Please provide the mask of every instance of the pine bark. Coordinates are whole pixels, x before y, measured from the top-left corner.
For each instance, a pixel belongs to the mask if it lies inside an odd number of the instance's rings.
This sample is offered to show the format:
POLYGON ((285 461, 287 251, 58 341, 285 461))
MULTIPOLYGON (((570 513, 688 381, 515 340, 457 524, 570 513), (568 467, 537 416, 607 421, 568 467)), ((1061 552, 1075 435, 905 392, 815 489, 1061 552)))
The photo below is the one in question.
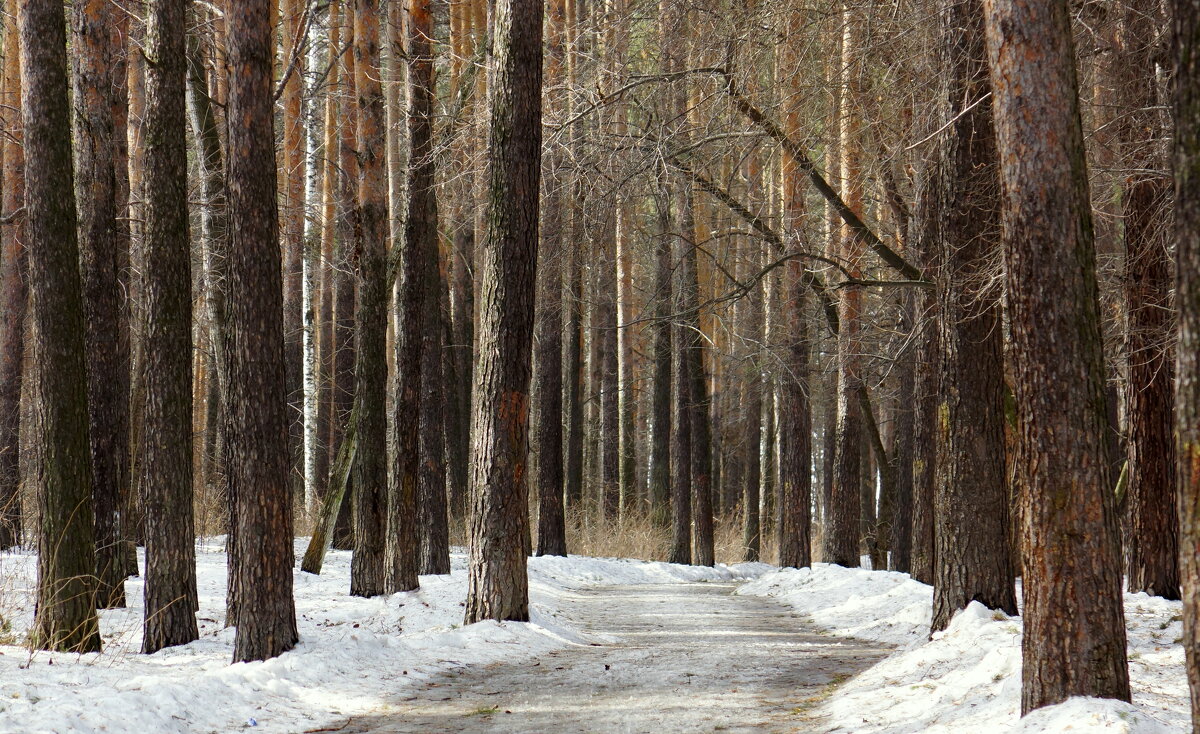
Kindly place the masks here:
POLYGON ((279 244, 276 166, 273 129, 271 1, 247 0, 230 4, 226 12, 228 65, 229 224, 227 372, 230 386, 225 407, 228 437, 226 462, 235 539, 230 556, 231 588, 236 599, 234 661, 266 660, 293 648, 298 639, 293 598, 293 534, 284 343, 282 265, 279 244))
MULTIPOLYGON (((912 470, 913 478, 912 545, 911 575, 915 579, 931 585, 934 581, 935 550, 934 537, 934 508, 935 480, 939 460, 937 430, 938 396, 940 376, 938 372, 941 330, 936 295, 929 289, 919 289, 915 294, 915 376, 913 392, 913 444, 912 470)), ((926 161, 918 177, 917 203, 913 219, 914 235, 912 239, 924 271, 937 277, 935 244, 940 239, 940 176, 936 161, 926 161)))
POLYGON ((1124 111, 1114 126, 1122 167, 1126 169, 1122 194, 1126 264, 1125 270, 1128 452, 1128 514, 1130 526, 1127 553, 1128 591, 1179 599, 1179 523, 1175 505, 1174 370, 1172 280, 1171 264, 1165 236, 1165 218, 1171 181, 1154 170, 1165 168, 1157 140, 1165 136, 1160 116, 1155 54, 1159 25, 1159 3, 1143 1, 1121 6, 1120 41, 1114 59, 1116 102, 1124 111))
POLYGON ((96 549, 97 604, 100 608, 125 607, 124 570, 121 558, 120 506, 128 449, 128 395, 122 391, 122 377, 129 369, 127 354, 122 355, 112 336, 120 331, 119 235, 117 221, 116 133, 113 120, 114 58, 120 51, 114 16, 104 0, 76 3, 73 9, 73 40, 75 127, 74 132, 79 241, 84 298, 88 371, 89 432, 92 458, 92 485, 96 549))
POLYGON ((140 495, 147 510, 145 521, 146 571, 143 653, 197 640, 198 632, 194 611, 197 602, 192 494, 192 358, 190 241, 188 224, 185 107, 185 33, 186 3, 182 0, 153 0, 149 5, 146 32, 146 63, 144 301, 146 310, 144 398, 141 420, 144 439, 140 495))
MULTIPOLYGON (((355 405, 358 413, 357 446, 355 457, 353 507, 355 544, 351 570, 351 595, 369 597, 384 594, 389 584, 388 544, 389 528, 386 434, 387 373, 386 346, 388 288, 386 282, 386 248, 388 240, 385 113, 380 71, 379 27, 382 11, 378 0, 354 0, 352 4, 354 32, 355 97, 357 101, 357 132, 355 148, 358 161, 358 240, 355 254, 357 282, 355 309, 355 405)), ((416 519, 411 516, 397 518, 396 537, 411 538, 407 526, 416 519)), ((396 587, 415 588, 416 564, 396 582, 396 587)), ((415 472, 409 489, 415 494, 415 472)), ((412 503, 397 504, 397 515, 400 506, 415 507, 412 503)))
POLYGON ((1017 613, 1014 578, 1008 544, 1008 495, 1005 467, 1002 328, 997 293, 986 290, 987 271, 999 247, 999 174, 990 107, 980 102, 989 93, 981 0, 951 0, 941 6, 945 120, 952 122, 943 139, 941 221, 937 288, 941 328, 938 372, 941 376, 937 421, 939 462, 934 482, 934 593, 932 631, 945 630, 956 612, 974 600, 1012 615, 1017 613))
POLYGON ((1005 264, 1013 348, 1013 371, 1020 440, 1024 563, 1023 713, 1079 695, 1130 700, 1115 514, 1107 474, 1105 379, 1091 217, 1068 2, 1064 0, 1036 4, 1005 0, 984 0, 997 139, 1004 184, 1005 264))
POLYGON ((499 0, 494 6, 489 54, 488 229, 481 257, 479 351, 472 411, 472 457, 470 539, 466 624, 486 619, 526 621, 529 617, 526 557, 522 544, 528 527, 526 467, 529 385, 537 262, 541 158, 542 4, 539 0, 499 0))
POLYGON ((33 378, 32 444, 38 447, 39 461, 31 482, 38 504, 38 568, 34 642, 39 648, 75 652, 99 652, 101 644, 95 607, 95 554, 93 528, 82 283, 80 278, 70 132, 64 4, 55 0, 23 0, 18 9, 25 165, 26 225, 33 378))
MULTIPOLYGON (((1172 155, 1175 178, 1174 238, 1176 247, 1178 327, 1178 379, 1175 428, 1177 432, 1178 468, 1177 506, 1180 523, 1180 575, 1183 604, 1183 645, 1191 702, 1192 732, 1200 734, 1200 555, 1193 550, 1200 546, 1200 88, 1193 84, 1175 83, 1172 103, 1175 131, 1172 155)), ((1175 0, 1169 4, 1175 21, 1172 47, 1176 78, 1180 80, 1200 78, 1200 5, 1190 0, 1175 0)))
MULTIPOLYGON (((25 219, 21 219, 0 230, 0 334, 0 551, 20 544, 23 530, 20 490, 21 403, 25 350, 25 318, 28 298, 25 219)), ((20 33, 17 21, 17 0, 7 0, 3 26, 4 53, 1 94, 0 127, 4 133, 0 179, 0 212, 11 213, 24 206, 24 176, 23 127, 21 118, 20 33)))

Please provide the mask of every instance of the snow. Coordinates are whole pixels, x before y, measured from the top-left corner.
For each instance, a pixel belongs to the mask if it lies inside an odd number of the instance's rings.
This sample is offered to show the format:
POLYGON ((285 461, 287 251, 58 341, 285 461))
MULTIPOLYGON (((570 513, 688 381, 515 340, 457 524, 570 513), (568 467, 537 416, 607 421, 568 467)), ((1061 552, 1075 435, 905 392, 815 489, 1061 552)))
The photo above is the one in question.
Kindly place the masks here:
POLYGON ((830 731, 877 732, 1008 732, 1026 734, 1049 732, 1125 732, 1135 734, 1190 731, 1187 684, 1181 645, 1181 604, 1141 594, 1125 594, 1133 703, 1077 698, 1020 718, 1022 621, 974 603, 955 616, 947 630, 928 638, 933 588, 899 573, 846 568, 818 563, 811 569, 779 569, 743 585, 737 593, 774 597, 791 605, 797 613, 829 634, 887 642, 898 647, 892 655, 846 683, 814 713, 826 719, 830 731))
MULTIPOLYGON (((252 728, 264 732, 301 732, 322 722, 362 715, 386 717, 396 711, 405 689, 457 670, 530 659, 568 648, 616 640, 564 612, 574 593, 594 585, 646 585, 742 582, 737 594, 770 597, 790 607, 805 626, 836 642, 839 637, 862 639, 894 648, 883 660, 829 691, 807 715, 829 732, 924 732, 1118 732, 1152 734, 1189 730, 1188 693, 1181 645, 1181 604, 1141 594, 1125 595, 1133 703, 1077 698, 1020 718, 1021 620, 973 604, 955 617, 947 630, 928 638, 932 589, 904 574, 824 565, 798 570, 751 563, 707 568, 631 560, 576 557, 530 559, 531 622, 461 625, 466 580, 464 555, 453 554, 451 576, 422 576, 420 591, 368 599, 347 596, 350 553, 330 551, 321 577, 297 572, 295 593, 301 641, 296 650, 267 662, 231 665, 233 633, 223 627, 226 558, 221 537, 197 544, 201 639, 189 645, 141 656, 142 580, 126 581, 130 609, 100 612, 105 651, 91 656, 28 651, 21 643, 32 621, 35 557, 27 552, 0 554, 0 732, 229 732, 252 728)), ((297 540, 297 558, 306 542, 297 540)))
MULTIPOLYGON (((229 732, 253 727, 262 732, 299 732, 335 716, 386 713, 403 688, 450 670, 539 655, 575 643, 589 642, 560 615, 554 599, 576 587, 599 583, 640 584, 741 580, 770 570, 762 564, 700 568, 637 561, 575 557, 530 559, 532 623, 482 623, 461 627, 466 587, 465 559, 461 553, 453 554, 451 576, 422 576, 420 591, 367 599, 348 596, 350 553, 330 551, 320 577, 296 572, 295 599, 301 642, 295 650, 266 662, 230 664, 234 631, 223 627, 226 579, 223 537, 203 541, 197 546, 200 639, 188 645, 141 656, 142 580, 132 578, 125 583, 130 608, 100 612, 105 648, 100 654, 77 655, 28 651, 21 643, 32 622, 36 559, 31 553, 0 553, 0 732, 229 732)), ((295 545, 299 559, 307 542, 301 538, 295 545)))

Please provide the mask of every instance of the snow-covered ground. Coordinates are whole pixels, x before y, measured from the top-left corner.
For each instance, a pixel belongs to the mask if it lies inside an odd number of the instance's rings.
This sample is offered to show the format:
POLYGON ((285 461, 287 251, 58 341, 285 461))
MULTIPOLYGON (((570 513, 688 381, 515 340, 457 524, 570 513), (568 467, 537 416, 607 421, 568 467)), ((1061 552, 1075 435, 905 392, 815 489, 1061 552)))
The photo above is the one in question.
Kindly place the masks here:
POLYGON ((131 608, 101 612, 105 652, 84 656, 29 651, 20 643, 31 622, 35 559, 28 553, 0 553, 0 732, 230 732, 252 728, 265 732, 302 732, 327 720, 383 712, 406 688, 456 669, 534 657, 575 643, 605 640, 583 633, 557 605, 571 588, 747 579, 737 593, 772 597, 791 606, 804 621, 832 636, 856 637, 897 646, 886 659, 814 700, 797 701, 798 708, 823 721, 824 730, 844 732, 1126 732, 1142 734, 1188 730, 1188 700, 1180 638, 1180 605, 1139 594, 1126 596, 1134 704, 1078 698, 1019 720, 1021 621, 974 605, 957 616, 947 631, 927 640, 932 590, 902 574, 819 565, 809 570, 781 570, 759 563, 712 569, 649 562, 576 557, 531 559, 532 623, 487 623, 461 627, 466 579, 462 554, 453 555, 453 575, 421 577, 421 591, 368 600, 348 597, 349 552, 330 552, 321 577, 296 573, 296 602, 301 641, 296 651, 263 663, 230 665, 233 632, 223 628, 225 567, 222 538, 198 544, 201 640, 150 656, 140 655, 142 581, 131 578, 126 587, 131 608))
POLYGON ((1019 719, 1022 627, 1020 617, 1009 617, 975 603, 956 616, 947 630, 928 639, 933 589, 902 574, 817 564, 813 569, 784 569, 767 573, 741 587, 737 593, 775 597, 830 634, 886 642, 899 646, 893 654, 840 688, 817 708, 816 714, 826 716, 833 731, 907 733, 930 732, 1125 732, 1136 734, 1190 731, 1187 684, 1181 645, 1181 604, 1141 594, 1125 595, 1133 704, 1078 698, 1019 719))
MULTIPOLYGON (((231 732, 251 728, 264 732, 301 732, 331 718, 379 711, 406 686, 455 668, 539 655, 579 640, 579 633, 558 617, 554 591, 596 584, 646 584, 743 578, 771 570, 763 564, 710 568, 576 557, 531 559, 532 623, 485 623, 461 627, 467 579, 462 554, 453 555, 451 576, 422 576, 420 591, 370 599, 348 597, 350 553, 330 551, 321 577, 297 572, 295 594, 301 642, 296 650, 267 662, 231 665, 233 630, 223 628, 226 569, 222 538, 199 543, 197 553, 201 639, 189 645, 141 656, 142 582, 133 578, 125 583, 130 608, 100 612, 105 649, 101 654, 77 655, 29 651, 20 644, 33 619, 34 556, 27 553, 0 553, 0 734, 92 732, 231 732)), ((297 540, 297 559, 303 553, 305 540, 297 540)))

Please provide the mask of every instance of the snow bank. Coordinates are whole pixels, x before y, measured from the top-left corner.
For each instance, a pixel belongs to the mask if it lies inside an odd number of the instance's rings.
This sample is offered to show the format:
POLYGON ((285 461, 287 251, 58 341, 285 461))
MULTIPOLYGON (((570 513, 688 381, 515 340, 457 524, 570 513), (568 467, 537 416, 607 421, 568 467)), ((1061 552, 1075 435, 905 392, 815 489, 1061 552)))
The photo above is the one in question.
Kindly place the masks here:
POLYGON ((1121 732, 1143 734, 1189 730, 1187 687, 1180 638, 1181 604, 1139 594, 1125 596, 1133 704, 1092 699, 1074 699, 1020 719, 1022 621, 973 603, 954 618, 948 629, 928 639, 932 589, 903 574, 817 564, 813 569, 785 569, 767 573, 741 587, 737 593, 770 596, 786 602, 815 625, 833 635, 858 637, 898 645, 891 656, 841 686, 817 711, 836 731, 905 733, 930 732, 1121 732))
MULTIPOLYGON (((295 574, 295 596, 301 642, 295 650, 267 662, 231 665, 233 630, 223 628, 226 580, 223 538, 197 545, 201 640, 149 656, 141 655, 142 580, 132 578, 125 583, 130 608, 100 612, 105 651, 91 656, 27 651, 20 643, 32 622, 36 559, 29 553, 0 553, 0 732, 225 732, 253 727, 262 732, 298 732, 366 713, 386 713, 408 685, 455 668, 538 655, 573 643, 590 643, 561 618, 555 599, 571 589, 592 584, 639 584, 742 579, 768 571, 764 564, 704 569, 634 561, 574 557, 531 559, 531 624, 488 622, 461 627, 466 587, 465 559, 461 553, 453 554, 451 576, 422 576, 420 591, 368 599, 348 597, 350 553, 330 551, 322 575, 295 574)), ((297 540, 298 559, 307 541, 297 540)))

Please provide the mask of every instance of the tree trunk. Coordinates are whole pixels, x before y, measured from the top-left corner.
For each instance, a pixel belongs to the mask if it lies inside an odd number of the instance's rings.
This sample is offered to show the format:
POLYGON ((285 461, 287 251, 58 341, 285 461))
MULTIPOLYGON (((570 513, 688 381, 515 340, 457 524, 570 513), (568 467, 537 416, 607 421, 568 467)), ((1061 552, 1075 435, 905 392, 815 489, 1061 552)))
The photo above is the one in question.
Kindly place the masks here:
POLYGON ((934 591, 932 631, 945 630, 955 613, 974 600, 1012 615, 1018 613, 1008 543, 1008 496, 1005 469, 1003 385, 1004 372, 1000 309, 996 293, 980 290, 999 243, 999 213, 996 200, 999 182, 990 107, 978 103, 990 92, 985 57, 981 0, 950 0, 941 7, 943 37, 944 119, 951 122, 943 141, 941 236, 938 245, 938 294, 941 329, 939 366, 938 451, 942 457, 934 483, 934 591))
POLYGON ((120 553, 120 500, 128 451, 128 404, 120 376, 129 370, 127 357, 114 347, 113 336, 119 332, 121 320, 117 218, 116 137, 113 121, 114 58, 120 53, 114 13, 110 13, 106 0, 92 0, 74 4, 73 45, 74 80, 76 192, 87 345, 89 432, 91 443, 93 508, 95 521, 97 602, 100 608, 125 607, 124 570, 120 553))
MULTIPOLYGON (((22 538, 22 514, 20 490, 21 396, 24 373, 25 319, 27 300, 25 219, 0 229, 0 335, 0 550, 6 550, 19 544, 22 538)), ((0 109, 0 127, 3 131, 0 212, 9 214, 24 206, 24 174, 23 129, 21 117, 20 35, 17 20, 17 0, 7 0, 3 26, 4 50, 2 92, 3 105, 0 109)))
MULTIPOLYGON (((1179 310, 1178 377, 1176 422, 1178 459, 1178 513, 1180 521, 1181 573, 1183 608, 1183 638, 1192 714, 1192 732, 1200 734, 1200 555, 1193 550, 1200 546, 1200 88, 1187 82, 1174 85, 1173 114, 1175 125, 1173 168, 1175 176, 1175 242, 1177 249, 1177 277, 1176 302, 1179 310)), ((1168 5, 1174 16, 1173 57, 1176 79, 1183 80, 1200 78, 1200 6, 1184 0, 1175 0, 1168 5)))
MULTIPOLYGON (((388 490, 386 435, 387 372, 386 347, 387 316, 386 247, 388 242, 385 111, 380 76, 379 26, 382 13, 378 0, 353 0, 355 83, 357 110, 358 205, 357 286, 355 309, 355 401, 358 417, 353 503, 355 545, 351 573, 351 595, 367 597, 385 594, 388 584, 387 542, 388 536, 388 490)), ((399 517, 396 537, 410 538, 406 526, 416 519, 399 517)), ((410 574, 396 581, 397 586, 415 587, 415 563, 410 574)), ((396 514, 401 506, 413 507, 413 503, 397 503, 396 514)), ((410 489, 415 494, 415 472, 410 489)))
POLYGON ((227 469, 235 541, 230 556, 230 574, 236 600, 234 662, 269 659, 291 649, 298 640, 293 597, 293 543, 292 506, 283 323, 283 282, 279 244, 272 94, 272 39, 269 0, 247 0, 230 4, 226 12, 229 69, 228 96, 229 191, 228 332, 227 469))
MULTIPOLYGON (((938 409, 940 333, 937 298, 930 289, 918 289, 915 293, 915 376, 913 392, 913 459, 912 561, 910 573, 914 579, 931 585, 934 581, 935 546, 934 541, 934 489, 938 462, 937 415, 938 409)), ((934 244, 940 240, 940 176, 936 161, 926 160, 917 178, 917 204, 912 222, 914 232, 911 240, 918 249, 919 259, 925 271, 936 277, 936 263, 934 244)))
POLYGON ((1124 233, 1126 256, 1125 270, 1128 452, 1128 516, 1130 524, 1127 559, 1128 591, 1179 599, 1178 517, 1175 504, 1174 375, 1172 276, 1169 252, 1164 239, 1166 206, 1172 181, 1152 171, 1165 168, 1157 141, 1165 136, 1159 105, 1155 54, 1160 25, 1159 4, 1144 1, 1122 5, 1120 33, 1113 66, 1117 104, 1125 111, 1114 125, 1121 167, 1129 171, 1123 182, 1124 233))
POLYGON ((481 256, 479 343, 471 434, 473 438, 468 593, 465 618, 467 624, 486 619, 526 621, 529 617, 526 559, 521 543, 528 523, 525 469, 527 442, 529 385, 537 259, 539 188, 541 160, 542 3, 538 0, 499 0, 494 7, 489 54, 488 100, 490 116, 488 168, 488 233, 481 256))
POLYGON ((197 602, 192 494, 192 357, 190 256, 188 223, 185 100, 185 53, 186 3, 182 0, 151 0, 146 29, 146 63, 144 298, 146 310, 144 400, 141 420, 144 437, 141 491, 143 506, 154 509, 145 518, 146 570, 143 653, 195 641, 198 631, 194 612, 197 602))
POLYGON ((27 221, 26 225, 32 341, 33 389, 33 444, 39 452, 36 472, 30 477, 38 502, 38 573, 34 644, 43 649, 75 652, 99 652, 101 645, 95 606, 95 565, 86 384, 85 336, 71 154, 64 5, 54 0, 23 0, 19 8, 27 221))
POLYGON ((1104 373, 1093 238, 1068 3, 1063 0, 1037 4, 1003 0, 984 1, 996 127, 1004 185, 1005 259, 1013 348, 1013 371, 1020 438, 1024 563, 1023 713, 1080 695, 1130 700, 1115 514, 1108 486, 1104 373))
POLYGON ((671 235, 669 200, 669 187, 661 185, 655 200, 658 225, 658 240, 655 245, 654 286, 652 301, 655 305, 655 322, 652 327, 652 368, 651 405, 649 420, 648 492, 651 523, 663 529, 670 523, 671 493, 672 379, 672 325, 668 319, 674 309, 671 294, 671 235))

